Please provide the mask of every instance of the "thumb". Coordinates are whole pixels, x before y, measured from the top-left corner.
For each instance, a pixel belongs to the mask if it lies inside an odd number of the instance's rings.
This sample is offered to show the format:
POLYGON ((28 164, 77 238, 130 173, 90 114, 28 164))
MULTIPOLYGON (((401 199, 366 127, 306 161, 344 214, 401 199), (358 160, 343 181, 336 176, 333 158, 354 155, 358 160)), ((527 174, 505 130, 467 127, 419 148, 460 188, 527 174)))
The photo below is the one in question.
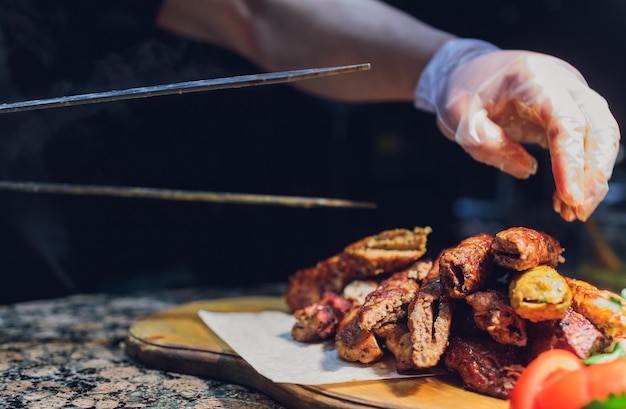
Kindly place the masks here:
POLYGON ((507 135, 502 128, 488 118, 487 111, 483 108, 478 109, 469 109, 463 114, 455 135, 456 142, 477 161, 493 166, 517 178, 524 179, 536 173, 537 167, 537 162, 520 143, 507 135))

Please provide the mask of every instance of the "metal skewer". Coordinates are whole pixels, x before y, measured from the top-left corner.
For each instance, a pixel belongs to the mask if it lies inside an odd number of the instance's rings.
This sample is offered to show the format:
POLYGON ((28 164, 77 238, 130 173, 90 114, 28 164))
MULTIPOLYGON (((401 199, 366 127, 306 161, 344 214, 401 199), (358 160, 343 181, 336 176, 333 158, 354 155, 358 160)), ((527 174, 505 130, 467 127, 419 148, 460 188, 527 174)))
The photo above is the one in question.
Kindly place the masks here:
MULTIPOLYGON (((332 67, 297 70, 202 80, 85 94, 46 99, 0 104, 0 113, 17 112, 124 100, 204 91, 285 83, 371 69, 369 63, 360 64, 332 67)), ((204 202, 286 206, 299 207, 334 207, 375 208, 377 204, 371 203, 329 198, 269 195, 221 192, 181 190, 137 187, 58 184, 59 183, 0 181, 0 190, 5 190, 38 193, 96 196, 106 196, 186 201, 200 201, 204 202)))
POLYGON ((9 113, 41 109, 107 102, 167 95, 233 88, 237 88, 264 85, 292 82, 371 69, 369 63, 334 67, 308 69, 229 77, 176 83, 109 91, 52 98, 0 104, 0 113, 9 113))
POLYGON ((309 208, 316 207, 339 207, 371 209, 376 208, 376 203, 329 198, 254 194, 168 189, 141 187, 65 184, 38 182, 32 182, 0 181, 0 190, 16 191, 30 193, 40 193, 89 196, 104 196, 133 198, 204 202, 255 205, 272 205, 309 208))

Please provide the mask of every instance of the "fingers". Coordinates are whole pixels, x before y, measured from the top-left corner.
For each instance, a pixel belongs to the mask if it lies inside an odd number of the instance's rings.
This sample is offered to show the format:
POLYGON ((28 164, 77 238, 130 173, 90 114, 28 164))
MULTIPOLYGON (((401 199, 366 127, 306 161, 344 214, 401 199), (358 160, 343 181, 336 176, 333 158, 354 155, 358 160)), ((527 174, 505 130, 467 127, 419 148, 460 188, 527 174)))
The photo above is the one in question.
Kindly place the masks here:
POLYGON ((615 119, 609 109, 606 100, 590 88, 582 76, 572 67, 560 60, 549 57, 543 61, 539 59, 529 64, 529 70, 536 72, 537 84, 543 87, 540 96, 536 101, 539 118, 546 128, 556 190, 553 201, 554 208, 565 220, 572 221, 576 219, 586 221, 608 193, 608 181, 611 176, 619 148, 619 130, 615 119))
POLYGON ((577 219, 577 215, 572 207, 564 203, 560 198, 556 190, 553 196, 553 207, 554 211, 560 215, 565 221, 571 222, 577 219))
POLYGON ((456 70, 450 86, 444 110, 439 113, 440 128, 445 135, 458 143, 476 160, 493 166, 518 178, 525 178, 535 173, 537 168, 536 161, 521 144, 534 144, 549 149, 556 191, 553 198, 554 209, 566 221, 587 220, 607 194, 608 185, 619 149, 620 132, 616 121, 603 98, 589 87, 580 73, 568 64, 556 58, 536 53, 501 51, 475 58, 464 67, 456 70))
POLYGON ((471 106, 462 117, 454 139, 476 160, 495 167, 517 178, 527 178, 536 173, 537 167, 536 159, 527 152, 520 143, 507 136, 501 127, 496 124, 488 117, 487 110, 480 106, 479 98, 477 96, 471 106))
POLYGON ((538 108, 545 124, 548 137, 548 142, 556 191, 562 202, 574 208, 582 204, 584 200, 585 152, 585 135, 587 131, 586 119, 577 104, 569 95, 565 96, 560 91, 556 96, 553 92, 551 98, 544 100, 538 108))
POLYGON ((572 218, 573 213, 578 220, 586 221, 608 193, 608 181, 611 176, 619 148, 619 128, 604 99, 586 86, 580 86, 569 90, 568 98, 560 100, 553 113, 548 130, 549 144, 556 190, 555 211, 559 207, 558 211, 566 221, 572 218))
MULTIPOLYGON (((585 222, 608 193, 608 186, 619 147, 619 130, 616 122, 609 110, 606 101, 596 93, 583 85, 563 94, 563 90, 548 90, 549 98, 539 99, 533 108, 546 130, 556 190, 553 200, 554 209, 564 220, 571 221, 578 219, 585 222)), ((476 160, 495 167, 517 178, 526 178, 535 173, 537 169, 537 162, 516 140, 508 136, 505 131, 488 117, 487 111, 481 104, 481 100, 477 97, 469 103, 461 117, 454 139, 476 160)))
POLYGON ((619 152, 620 131, 617 122, 611 112, 605 99, 589 88, 581 95, 573 92, 573 97, 578 101, 587 120, 589 130, 585 136, 585 158, 584 203, 575 210, 579 219, 584 221, 589 217, 608 193, 608 182, 612 175, 617 156, 619 152))

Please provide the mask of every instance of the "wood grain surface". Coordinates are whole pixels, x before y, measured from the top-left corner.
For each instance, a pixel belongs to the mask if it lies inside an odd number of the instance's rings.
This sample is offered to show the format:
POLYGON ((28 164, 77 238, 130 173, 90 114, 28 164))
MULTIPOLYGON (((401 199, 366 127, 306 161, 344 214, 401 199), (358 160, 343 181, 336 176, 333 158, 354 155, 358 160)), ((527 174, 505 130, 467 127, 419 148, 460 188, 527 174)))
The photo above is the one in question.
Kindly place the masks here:
POLYGON ((129 357, 152 368, 187 374, 220 379, 249 386, 265 393, 289 408, 330 408, 440 409, 462 407, 477 409, 508 409, 508 402, 464 390, 456 376, 442 376, 419 378, 408 378, 374 381, 364 381, 314 386, 287 384, 277 384, 259 374, 206 326, 197 315, 199 310, 226 312, 253 312, 267 310, 286 311, 286 305, 281 297, 242 297, 194 302, 158 312, 138 321, 130 328, 126 341, 126 352, 129 357))

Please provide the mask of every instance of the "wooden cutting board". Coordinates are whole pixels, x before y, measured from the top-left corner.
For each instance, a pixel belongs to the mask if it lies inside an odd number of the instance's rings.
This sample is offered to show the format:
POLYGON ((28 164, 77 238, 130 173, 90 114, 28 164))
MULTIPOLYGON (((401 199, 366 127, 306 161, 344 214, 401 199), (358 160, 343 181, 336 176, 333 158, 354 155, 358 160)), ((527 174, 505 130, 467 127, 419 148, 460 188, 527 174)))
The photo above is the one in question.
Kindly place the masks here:
POLYGON ((508 409, 508 402, 464 390, 456 376, 444 376, 351 382, 346 383, 314 386, 290 384, 277 384, 259 374, 204 324, 197 315, 199 310, 223 312, 256 312, 266 310, 288 311, 282 297, 246 297, 211 300, 189 303, 156 313, 136 322, 130 329, 126 341, 126 352, 129 357, 152 368, 186 374, 220 379, 248 386, 263 392, 289 408, 301 409, 308 408, 322 409, 326 408, 355 409, 371 408, 398 409, 447 409, 461 405, 474 409, 508 409))

